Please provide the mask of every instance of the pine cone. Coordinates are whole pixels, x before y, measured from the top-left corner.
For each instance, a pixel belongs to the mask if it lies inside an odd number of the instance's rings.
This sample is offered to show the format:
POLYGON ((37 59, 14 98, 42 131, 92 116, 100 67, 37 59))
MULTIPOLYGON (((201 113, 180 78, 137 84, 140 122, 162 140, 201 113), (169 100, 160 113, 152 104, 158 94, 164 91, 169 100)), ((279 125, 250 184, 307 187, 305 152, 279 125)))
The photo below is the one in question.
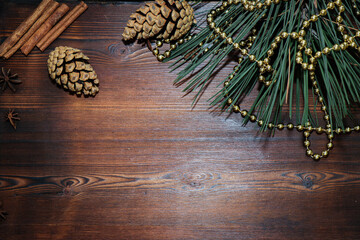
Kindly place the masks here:
POLYGON ((122 36, 125 41, 130 40, 135 38, 140 39, 146 39, 151 38, 175 40, 179 39, 189 31, 194 21, 194 15, 192 7, 184 0, 183 1, 175 0, 157 0, 154 2, 148 3, 144 6, 140 8, 129 17, 131 18, 128 22, 122 36))
POLYGON ((55 80, 58 85, 78 95, 84 94, 86 96, 95 96, 99 91, 98 85, 99 81, 95 72, 91 66, 88 62, 89 58, 81 52, 81 50, 68 47, 61 46, 54 48, 56 49, 49 54, 48 65, 48 69, 51 79, 55 80))

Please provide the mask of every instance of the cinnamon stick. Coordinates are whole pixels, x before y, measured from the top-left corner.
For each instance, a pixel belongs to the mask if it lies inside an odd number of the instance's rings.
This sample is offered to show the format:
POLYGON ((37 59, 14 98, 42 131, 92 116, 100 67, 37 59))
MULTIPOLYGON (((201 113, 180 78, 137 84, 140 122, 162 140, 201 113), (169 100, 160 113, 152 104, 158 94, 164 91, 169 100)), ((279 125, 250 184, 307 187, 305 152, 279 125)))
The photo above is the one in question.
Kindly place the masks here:
POLYGON ((79 4, 73 9, 59 22, 35 45, 42 51, 44 51, 61 33, 79 17, 88 7, 84 2, 82 2, 79 4))
POLYGON ((51 1, 47 6, 44 12, 41 16, 41 17, 37 19, 37 20, 32 26, 26 33, 26 34, 22 36, 20 40, 7 52, 2 56, 6 59, 7 59, 11 57, 30 37, 34 34, 45 21, 56 9, 60 5, 59 3, 55 1, 51 1))
POLYGON ((26 55, 27 56, 33 49, 36 45, 51 29, 68 11, 69 7, 65 4, 64 3, 60 5, 60 7, 56 9, 56 11, 52 13, 52 14, 41 26, 31 37, 21 48, 22 53, 26 55))
POLYGON ((0 57, 2 57, 9 49, 15 45, 18 41, 34 23, 43 13, 45 11, 46 7, 49 3, 53 1, 54 0, 43 0, 40 4, 28 18, 18 26, 18 27, 12 34, 12 35, 7 38, 0 46, 0 57))

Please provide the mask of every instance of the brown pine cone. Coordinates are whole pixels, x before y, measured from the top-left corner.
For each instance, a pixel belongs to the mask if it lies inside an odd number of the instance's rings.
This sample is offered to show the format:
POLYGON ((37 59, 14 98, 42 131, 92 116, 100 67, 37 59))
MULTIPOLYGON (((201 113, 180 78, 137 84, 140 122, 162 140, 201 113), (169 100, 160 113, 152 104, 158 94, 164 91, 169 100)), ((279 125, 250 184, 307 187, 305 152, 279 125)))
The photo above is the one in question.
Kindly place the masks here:
POLYGON ((48 65, 48 69, 51 79, 55 81, 58 85, 63 87, 63 88, 79 95, 83 94, 86 96, 95 96, 99 91, 98 85, 99 81, 95 72, 92 67, 88 62, 89 58, 85 55, 78 49, 67 47, 60 46, 55 48, 56 49, 49 54, 48 65))
POLYGON ((190 30, 194 20, 194 15, 192 7, 184 0, 183 1, 173 0, 157 0, 154 2, 147 3, 130 16, 130 19, 127 24, 122 35, 124 40, 127 41, 133 39, 148 39, 150 38, 176 40, 182 37, 190 30))

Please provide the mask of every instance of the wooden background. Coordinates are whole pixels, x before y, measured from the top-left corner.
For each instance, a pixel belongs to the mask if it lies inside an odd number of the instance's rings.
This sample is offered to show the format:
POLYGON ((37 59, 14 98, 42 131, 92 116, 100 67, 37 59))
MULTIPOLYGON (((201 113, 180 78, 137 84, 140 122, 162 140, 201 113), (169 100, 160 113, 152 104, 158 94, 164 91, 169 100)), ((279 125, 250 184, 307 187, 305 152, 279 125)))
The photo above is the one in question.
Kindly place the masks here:
MULTIPOLYGON (((97 3, 88 2, 89 9, 43 53, 36 49, 27 58, 19 52, 8 60, 0 60, 0 65, 17 72, 23 81, 15 95, 9 89, 0 94, 0 115, 14 107, 21 117, 16 132, 6 121, 0 120, 0 200, 8 214, 6 220, 0 220, 0 240, 25 239, 94 239, 98 240, 123 239, 360 239, 360 135, 337 136, 330 158, 315 162, 305 156, 301 135, 296 132, 279 132, 273 137, 258 133, 258 128, 252 123, 243 128, 240 115, 228 115, 209 108, 207 99, 217 91, 215 87, 232 68, 232 63, 222 70, 196 106, 192 109, 191 104, 194 94, 185 95, 180 87, 172 86, 176 73, 169 73, 168 64, 158 63, 149 51, 139 44, 123 45, 121 34, 129 15, 139 7, 139 2, 97 3), (100 93, 94 98, 78 98, 58 88, 48 79, 46 62, 48 54, 54 47, 64 45, 82 49, 88 56, 100 79, 100 93)), ((27 17, 40 1, 2 0, 0 4, 0 38, 1 42, 27 17)), ((323 137, 316 137, 314 144, 321 146, 326 143, 323 137)), ((244 105, 250 106, 251 96, 244 105)), ((71 7, 76 2, 68 1, 71 7)))

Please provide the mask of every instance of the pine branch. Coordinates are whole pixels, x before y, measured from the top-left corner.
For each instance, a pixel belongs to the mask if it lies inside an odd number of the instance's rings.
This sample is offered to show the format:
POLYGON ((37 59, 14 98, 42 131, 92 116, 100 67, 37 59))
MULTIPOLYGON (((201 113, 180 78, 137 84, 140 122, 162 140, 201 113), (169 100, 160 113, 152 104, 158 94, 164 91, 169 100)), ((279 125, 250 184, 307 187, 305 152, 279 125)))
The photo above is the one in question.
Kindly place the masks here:
MULTIPOLYGON (((207 26, 199 26, 195 35, 185 44, 179 46, 172 54, 170 59, 177 59, 172 66, 173 70, 182 67, 175 82, 179 84, 191 77, 186 83, 185 91, 198 91, 195 96, 194 103, 211 80, 213 75, 228 55, 237 54, 242 61, 227 78, 222 81, 222 85, 226 83, 211 100, 212 105, 220 105, 222 109, 229 111, 233 109, 234 104, 238 104, 253 91, 258 91, 258 95, 248 112, 255 112, 264 122, 263 131, 269 122, 276 124, 283 121, 283 111, 286 106, 289 110, 289 118, 295 120, 296 124, 304 125, 309 121, 318 127, 319 123, 316 109, 317 103, 311 84, 308 71, 302 69, 297 62, 298 42, 289 37, 281 41, 274 47, 274 39, 283 32, 299 32, 303 22, 327 7, 328 1, 321 0, 315 2, 299 1, 291 1, 272 4, 269 8, 250 12, 246 10, 242 4, 232 5, 222 13, 216 15, 215 24, 232 39, 241 46, 242 51, 234 51, 233 46, 217 34, 217 29, 212 29, 207 26), (264 61, 269 58, 272 69, 263 74, 265 78, 264 82, 272 82, 268 87, 264 83, 258 84, 260 67, 249 59, 248 55, 254 55, 258 61, 264 61), (249 53, 243 54, 244 49, 249 53), (230 98, 233 102, 228 105, 230 98)), ((318 59, 316 67, 316 79, 319 83, 319 90, 325 101, 330 117, 331 124, 335 127, 345 128, 344 118, 351 114, 351 104, 360 102, 360 58, 359 51, 348 50, 331 51, 329 55, 324 54, 318 59)), ((342 34, 337 30, 338 26, 336 20, 339 14, 338 9, 328 10, 326 16, 319 16, 319 20, 312 22, 304 38, 307 42, 307 46, 302 50, 302 57, 304 62, 309 62, 311 55, 327 47, 331 48, 344 42, 342 34), (306 48, 312 49, 312 53, 308 55, 304 52, 306 48)), ((354 8, 354 4, 360 6, 360 0, 343 2, 346 13, 342 15, 344 20, 341 24, 345 29, 344 33, 349 37, 353 37, 359 29, 360 21, 357 13, 359 9, 354 8)), ((356 37, 355 42, 358 48, 360 39, 356 37)))

